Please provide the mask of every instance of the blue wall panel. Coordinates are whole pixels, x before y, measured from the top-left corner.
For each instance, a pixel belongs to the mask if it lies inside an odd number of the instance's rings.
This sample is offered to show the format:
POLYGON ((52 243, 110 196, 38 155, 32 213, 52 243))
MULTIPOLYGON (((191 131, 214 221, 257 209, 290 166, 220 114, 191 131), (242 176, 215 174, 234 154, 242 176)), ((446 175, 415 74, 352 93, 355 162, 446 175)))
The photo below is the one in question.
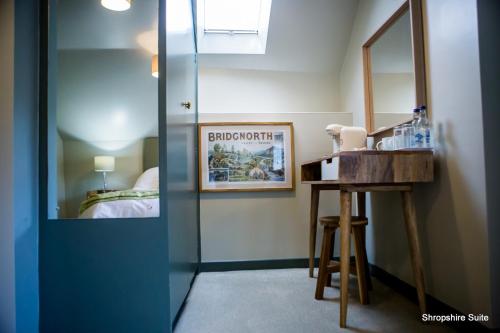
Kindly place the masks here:
POLYGON ((168 256, 166 223, 152 220, 133 220, 111 221, 46 221, 42 228, 41 277, 41 332, 169 332, 168 256))
POLYGON ((182 17, 192 17, 192 5, 190 0, 167 0, 167 63, 166 70, 167 84, 166 88, 167 116, 167 145, 166 149, 167 163, 168 222, 169 234, 170 274, 170 302, 171 320, 173 324, 187 294, 199 263, 199 223, 198 214, 199 206, 197 170, 197 97, 196 91, 197 81, 196 53, 193 22, 186 22, 187 33, 179 34, 174 24, 169 24, 168 20, 175 15, 182 17), (189 101, 192 108, 187 108, 181 104, 189 101))
POLYGON ((16 0, 15 5, 15 26, 14 101, 14 159, 13 163, 14 185, 13 197, 14 207, 15 265, 16 315, 16 332, 38 332, 38 206, 38 202, 37 124, 38 98, 38 2, 34 0, 16 0))
MULTIPOLYGON (((47 59, 42 59, 43 70, 41 78, 40 145, 41 158, 40 165, 41 180, 40 205, 40 331, 53 333, 62 332, 170 332, 169 299, 169 271, 167 211, 165 190, 166 186, 166 177, 162 177, 160 187, 162 195, 160 200, 161 210, 161 218, 137 219, 84 220, 48 220, 48 190, 47 175, 49 171, 47 155, 42 153, 47 151, 49 127, 47 121, 50 113, 46 105, 53 106, 46 88, 54 83, 55 76, 47 66, 47 59)), ((49 47, 47 37, 47 28, 48 22, 44 22, 42 34, 45 56, 49 47)), ((164 1, 160 1, 160 14, 159 23, 164 25, 164 1)), ((165 145, 165 130, 160 128, 160 145, 165 145)), ((49 7, 47 1, 43 8, 43 19, 47 20, 49 7)), ((165 159, 160 157, 160 169, 163 175, 166 169, 165 159)), ((165 114, 160 112, 159 122, 165 124, 165 114)), ((165 98, 165 92, 160 90, 159 101, 165 98)), ((51 1, 51 12, 57 3, 51 1)), ((164 32, 160 31, 160 36, 165 36, 164 32)))
MULTIPOLYGON (((173 319, 186 295, 198 264, 198 198, 196 184, 196 160, 195 145, 196 111, 180 123, 166 120, 175 113, 165 99, 167 93, 165 15, 165 0, 160 0, 159 60, 160 68, 159 91, 159 122, 169 126, 160 126, 160 200, 161 218, 138 219, 80 220, 47 220, 48 187, 47 176, 48 172, 46 151, 48 142, 47 105, 47 93, 45 89, 51 83, 45 74, 41 78, 41 111, 40 142, 41 146, 40 177, 40 331, 49 333, 66 332, 121 332, 170 332, 173 319), (190 187, 186 187, 186 181, 179 182, 179 176, 189 178, 190 187), (180 134, 173 129, 185 128, 180 134), (179 139, 184 141, 185 145, 179 146, 179 139), (179 160, 179 156, 185 156, 184 161, 179 160), (176 307, 171 311, 171 304, 176 307)), ((194 94, 196 74, 194 70, 187 79, 193 84, 188 91, 194 94)), ((170 76, 171 81, 185 83, 183 72, 177 72, 177 77, 170 76)), ((169 98, 196 98, 177 91, 169 98)), ((46 29, 41 39, 46 42, 46 29)), ((49 9, 45 3, 44 12, 49 9)))

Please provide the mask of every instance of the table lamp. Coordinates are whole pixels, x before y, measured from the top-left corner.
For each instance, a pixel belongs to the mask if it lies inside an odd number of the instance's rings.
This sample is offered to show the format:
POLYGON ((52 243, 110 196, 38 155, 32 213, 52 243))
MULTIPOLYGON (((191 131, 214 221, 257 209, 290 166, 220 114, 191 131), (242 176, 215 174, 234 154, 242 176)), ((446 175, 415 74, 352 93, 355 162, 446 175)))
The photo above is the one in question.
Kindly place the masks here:
POLYGON ((95 172, 102 172, 103 174, 103 190, 106 191, 106 173, 109 172, 113 172, 115 168, 115 157, 113 156, 95 156, 94 159, 94 168, 95 172))

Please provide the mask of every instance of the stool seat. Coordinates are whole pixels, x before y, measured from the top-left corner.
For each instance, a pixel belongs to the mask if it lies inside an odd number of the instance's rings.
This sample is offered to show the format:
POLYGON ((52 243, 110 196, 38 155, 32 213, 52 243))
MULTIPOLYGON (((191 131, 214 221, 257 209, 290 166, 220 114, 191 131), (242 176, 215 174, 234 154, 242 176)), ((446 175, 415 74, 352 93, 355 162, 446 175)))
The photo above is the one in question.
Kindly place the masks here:
MULTIPOLYGON (((324 230, 317 282, 316 287, 315 298, 319 300, 323 299, 323 295, 325 286, 331 286, 331 274, 340 271, 340 262, 333 260, 333 249, 336 229, 340 227, 340 216, 325 216, 319 218, 320 224, 324 226, 324 230)), ((354 236, 355 259, 355 266, 350 268, 351 273, 356 273, 358 280, 359 295, 361 304, 365 304, 369 303, 367 290, 370 289, 371 283, 367 266, 365 239, 365 228, 368 223, 368 218, 361 216, 352 216, 351 221, 351 228, 350 233, 354 236)))
MULTIPOLYGON (((320 224, 326 227, 330 227, 337 228, 340 226, 340 216, 325 216, 319 218, 320 224)), ((368 224, 368 220, 366 217, 356 216, 352 216, 351 219, 351 226, 354 227, 365 226, 368 224)))

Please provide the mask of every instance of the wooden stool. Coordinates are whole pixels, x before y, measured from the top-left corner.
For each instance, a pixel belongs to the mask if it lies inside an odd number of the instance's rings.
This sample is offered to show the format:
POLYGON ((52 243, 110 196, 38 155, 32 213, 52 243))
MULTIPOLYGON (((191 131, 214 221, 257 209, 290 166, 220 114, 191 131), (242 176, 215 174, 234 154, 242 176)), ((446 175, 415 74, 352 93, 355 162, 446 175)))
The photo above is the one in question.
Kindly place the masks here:
MULTIPOLYGON (((316 288, 315 298, 318 300, 323 299, 324 287, 331 284, 331 274, 340 271, 340 262, 331 260, 333 256, 334 241, 336 229, 340 227, 340 216, 328 216, 319 218, 320 224, 324 226, 324 231, 322 243, 322 247, 320 257, 318 278, 316 288)), ((361 304, 368 304, 369 300, 367 290, 367 285, 371 285, 371 280, 369 275, 366 271, 367 267, 365 266, 366 260, 365 235, 365 227, 368 223, 367 217, 352 216, 351 223, 351 232, 354 236, 355 254, 355 266, 350 266, 350 272, 357 275, 358 286, 361 304)))

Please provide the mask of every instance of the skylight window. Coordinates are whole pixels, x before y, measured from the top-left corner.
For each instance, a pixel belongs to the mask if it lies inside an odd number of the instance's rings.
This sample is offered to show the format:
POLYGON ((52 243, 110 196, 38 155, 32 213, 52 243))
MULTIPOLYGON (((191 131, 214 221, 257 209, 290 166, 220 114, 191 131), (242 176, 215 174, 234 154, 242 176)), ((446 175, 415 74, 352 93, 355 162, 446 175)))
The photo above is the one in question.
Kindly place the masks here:
POLYGON ((205 33, 258 33, 262 0, 205 0, 205 10, 204 14, 205 18, 205 33))
POLYGON ((197 27, 198 53, 229 54, 264 54, 266 49, 269 22, 272 0, 197 0, 197 27))

